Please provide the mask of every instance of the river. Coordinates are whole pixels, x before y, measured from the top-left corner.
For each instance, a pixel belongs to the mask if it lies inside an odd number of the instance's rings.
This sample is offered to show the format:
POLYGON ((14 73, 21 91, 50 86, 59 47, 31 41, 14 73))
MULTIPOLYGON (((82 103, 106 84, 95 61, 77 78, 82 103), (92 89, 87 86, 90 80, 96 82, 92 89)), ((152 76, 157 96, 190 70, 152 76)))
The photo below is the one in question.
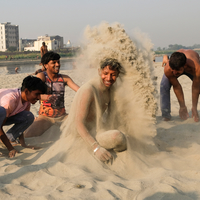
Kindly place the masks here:
MULTIPOLYGON (((23 64, 17 64, 13 63, 13 65, 10 64, 6 66, 6 64, 1 66, 0 67, 0 74, 16 74, 15 69, 17 66, 18 68, 18 73, 26 73, 31 74, 35 72, 37 70, 41 68, 42 67, 38 64, 29 63, 23 64)), ((61 66, 60 70, 69 70, 73 69, 73 62, 68 60, 61 60, 61 66)), ((160 57, 155 57, 155 62, 162 62, 162 56, 160 57)))
MULTIPOLYGON (((4 75, 11 74, 16 74, 15 69, 17 66, 18 68, 18 73, 26 73, 31 74, 35 72, 37 70, 41 68, 42 67, 38 64, 29 63, 23 64, 15 64, 14 62, 12 66, 11 64, 7 65, 5 65, 7 64, 0 66, 0 74, 6 74, 4 75)), ((73 62, 71 61, 65 60, 61 60, 61 66, 60 70, 69 70, 73 69, 73 62)))

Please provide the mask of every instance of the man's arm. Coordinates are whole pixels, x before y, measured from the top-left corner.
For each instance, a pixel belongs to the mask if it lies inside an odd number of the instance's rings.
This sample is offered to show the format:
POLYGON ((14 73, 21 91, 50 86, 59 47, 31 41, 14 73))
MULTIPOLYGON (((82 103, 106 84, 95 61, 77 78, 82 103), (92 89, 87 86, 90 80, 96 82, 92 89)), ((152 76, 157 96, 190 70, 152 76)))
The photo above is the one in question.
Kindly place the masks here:
POLYGON ((47 44, 45 47, 45 53, 49 52, 48 51, 47 44))
POLYGON ((196 73, 194 77, 193 76, 192 91, 192 117, 194 117, 194 121, 197 122, 199 121, 199 117, 197 109, 198 100, 200 91, 200 65, 198 64, 195 65, 199 67, 196 71, 196 73))
POLYGON ((200 79, 200 77, 196 77, 193 79, 192 88, 192 117, 194 117, 194 121, 197 122, 199 121, 199 117, 197 109, 197 107, 199 95, 200 79))
POLYGON ((2 125, 0 129, 0 138, 3 143, 7 148, 9 152, 9 156, 10 158, 14 157, 17 152, 17 150, 15 150, 13 146, 11 144, 4 131, 3 132, 3 128, 2 128, 6 121, 6 118, 5 118, 2 125))
MULTIPOLYGON (((45 101, 49 99, 47 98, 51 98, 49 97, 53 95, 43 94, 41 94, 40 97, 42 101, 45 101)), ((39 72, 41 73, 38 73, 36 77, 40 78, 44 83, 45 81, 45 76, 43 72, 39 72)))
POLYGON ((43 47, 40 48, 41 58, 43 55, 43 47))
POLYGON ((189 116, 186 105, 185 104, 184 96, 183 92, 182 87, 175 76, 169 71, 165 69, 165 74, 169 80, 173 87, 174 92, 176 96, 180 106, 179 113, 180 118, 186 120, 189 116))
POLYGON ((163 58, 162 67, 164 67, 167 63, 169 61, 169 57, 166 55, 164 55, 163 58))
POLYGON ((77 110, 76 117, 76 124, 77 130, 80 135, 87 144, 91 147, 94 152, 96 157, 100 160, 103 161, 107 161, 111 159, 112 159, 112 157, 109 151, 99 145, 89 132, 85 124, 89 122, 86 121, 86 119, 89 120, 88 117, 88 115, 92 112, 96 113, 95 111, 91 109, 92 103, 94 102, 94 98, 92 90, 92 89, 87 88, 89 89, 84 91, 80 91, 83 93, 79 95, 79 101, 77 105, 78 108, 75 110, 77 110))
POLYGON ((28 111, 30 111, 30 103, 26 108, 25 110, 28 111))
POLYGON ((77 92, 77 91, 80 87, 75 83, 73 81, 70 77, 66 75, 62 75, 65 83, 72 89, 77 92))

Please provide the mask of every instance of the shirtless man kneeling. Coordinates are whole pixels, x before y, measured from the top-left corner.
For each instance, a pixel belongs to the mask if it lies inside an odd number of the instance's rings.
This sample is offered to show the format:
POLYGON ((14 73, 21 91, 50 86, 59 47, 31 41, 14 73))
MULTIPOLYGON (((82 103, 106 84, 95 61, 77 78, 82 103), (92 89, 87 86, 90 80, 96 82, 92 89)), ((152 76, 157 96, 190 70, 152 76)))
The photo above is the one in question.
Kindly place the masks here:
POLYGON ((99 72, 100 77, 90 81, 82 86, 78 91, 76 95, 72 104, 72 110, 76 112, 74 112, 69 114, 72 124, 70 126, 76 127, 77 134, 81 136, 86 143, 91 147, 91 149, 96 157, 103 162, 111 160, 113 158, 109 150, 119 151, 118 152, 126 150, 127 148, 126 138, 124 134, 118 130, 109 130, 109 128, 104 128, 110 124, 105 123, 103 119, 106 113, 109 115, 110 111, 110 97, 111 93, 110 89, 116 81, 119 74, 122 68, 116 59, 107 58, 101 62, 99 72))

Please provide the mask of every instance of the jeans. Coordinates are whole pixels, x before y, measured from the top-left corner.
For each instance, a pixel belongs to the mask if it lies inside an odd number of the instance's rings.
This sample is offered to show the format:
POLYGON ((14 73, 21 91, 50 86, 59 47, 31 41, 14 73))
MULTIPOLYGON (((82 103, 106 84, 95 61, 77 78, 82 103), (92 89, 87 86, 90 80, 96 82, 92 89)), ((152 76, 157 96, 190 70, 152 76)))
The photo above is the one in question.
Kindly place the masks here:
MULTIPOLYGON (((171 111, 170 94, 170 90, 172 85, 171 84, 169 80, 165 75, 166 74, 164 74, 161 81, 160 88, 160 104, 162 115, 162 117, 170 119, 171 117, 171 111)), ((192 80, 193 80, 193 76, 190 74, 184 72, 182 75, 186 75, 187 76, 192 80)))
MULTIPOLYGON (((14 124, 6 133, 7 136, 10 141, 14 141, 33 123, 34 119, 34 115, 29 111, 23 111, 13 116, 7 118, 7 119, 4 125, 9 125, 14 124)), ((4 119, 5 121, 6 115, 6 111, 4 107, 0 106, 0 127, 2 126, 4 119)))

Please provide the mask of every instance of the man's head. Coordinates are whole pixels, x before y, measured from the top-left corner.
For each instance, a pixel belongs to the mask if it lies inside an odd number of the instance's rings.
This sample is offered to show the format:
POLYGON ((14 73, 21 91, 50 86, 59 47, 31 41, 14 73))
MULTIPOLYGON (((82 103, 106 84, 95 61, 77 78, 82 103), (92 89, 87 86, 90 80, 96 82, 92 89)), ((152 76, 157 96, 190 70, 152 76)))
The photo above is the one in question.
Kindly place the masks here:
POLYGON ((100 64, 99 74, 102 80, 104 85, 109 88, 110 87, 114 84, 119 74, 122 70, 122 66, 120 64, 116 59, 111 58, 107 58, 103 60, 102 60, 100 64))
POLYGON ((42 46, 45 46, 45 42, 42 42, 42 46))
POLYGON ((52 51, 48 51, 50 52, 45 53, 41 59, 41 61, 42 65, 46 68, 48 72, 53 74, 57 74, 59 73, 60 65, 60 55, 52 51))
POLYGON ((186 63, 187 59, 185 55, 186 54, 184 54, 180 52, 174 52, 170 57, 169 61, 169 65, 172 70, 174 75, 177 76, 181 75, 184 71, 184 67, 186 63))
POLYGON ((32 76, 28 76, 23 80, 21 90, 24 95, 23 94, 25 102, 26 101, 29 101, 30 103, 35 104, 40 98, 40 94, 42 94, 46 93, 47 87, 45 83, 39 78, 32 76))

